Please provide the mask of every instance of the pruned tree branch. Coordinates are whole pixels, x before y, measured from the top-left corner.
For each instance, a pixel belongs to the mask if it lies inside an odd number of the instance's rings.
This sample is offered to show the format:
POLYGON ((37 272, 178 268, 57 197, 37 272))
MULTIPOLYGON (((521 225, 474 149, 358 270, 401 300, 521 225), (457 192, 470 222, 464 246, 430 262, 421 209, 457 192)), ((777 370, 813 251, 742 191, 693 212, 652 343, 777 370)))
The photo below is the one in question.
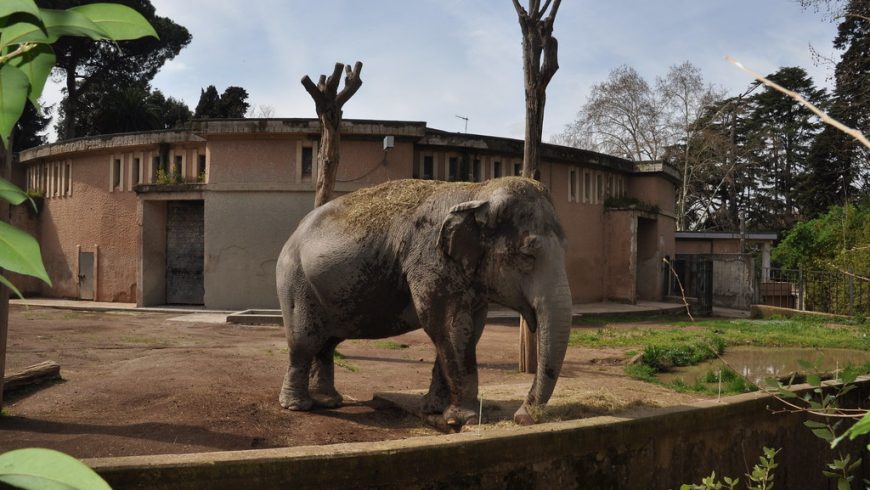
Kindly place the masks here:
POLYGON ((321 75, 316 86, 308 76, 304 76, 300 81, 314 101, 321 128, 321 135, 317 158, 318 164, 315 199, 315 207, 322 205, 329 201, 335 184, 340 157, 340 124, 342 116, 342 107, 359 89, 362 84, 360 76, 362 63, 357 61, 352 69, 342 63, 336 63, 331 76, 321 75), (342 71, 346 71, 345 84, 342 90, 338 92, 342 71))
POLYGON ((817 115, 822 121, 851 136, 870 149, 870 142, 865 135, 856 129, 850 127, 833 118, 823 111, 808 101, 798 93, 785 88, 778 84, 769 80, 730 56, 726 56, 726 60, 730 62, 766 86, 782 93, 790 97, 817 115))

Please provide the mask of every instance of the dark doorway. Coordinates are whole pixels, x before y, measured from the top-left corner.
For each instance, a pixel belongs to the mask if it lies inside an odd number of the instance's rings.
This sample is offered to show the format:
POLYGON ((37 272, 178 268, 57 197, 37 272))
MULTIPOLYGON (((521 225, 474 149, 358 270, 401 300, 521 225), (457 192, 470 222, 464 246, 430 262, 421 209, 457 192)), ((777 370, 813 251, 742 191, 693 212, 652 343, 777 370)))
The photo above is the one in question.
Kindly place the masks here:
POLYGON ((166 238, 166 304, 174 304, 203 305, 204 289, 203 273, 204 265, 204 206, 201 200, 169 201, 167 205, 166 238))

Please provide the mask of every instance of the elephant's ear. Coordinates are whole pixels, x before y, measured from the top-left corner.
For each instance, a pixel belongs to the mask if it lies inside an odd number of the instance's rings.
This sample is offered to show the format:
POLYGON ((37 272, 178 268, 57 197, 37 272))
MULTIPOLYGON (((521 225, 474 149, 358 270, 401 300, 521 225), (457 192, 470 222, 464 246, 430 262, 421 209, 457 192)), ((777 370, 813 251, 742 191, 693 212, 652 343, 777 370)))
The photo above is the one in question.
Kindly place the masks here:
POLYGON ((462 203, 452 207, 442 224, 438 240, 438 245, 445 255, 460 263, 467 272, 475 270, 484 252, 482 230, 487 221, 487 212, 490 204, 486 201, 476 200, 462 203))

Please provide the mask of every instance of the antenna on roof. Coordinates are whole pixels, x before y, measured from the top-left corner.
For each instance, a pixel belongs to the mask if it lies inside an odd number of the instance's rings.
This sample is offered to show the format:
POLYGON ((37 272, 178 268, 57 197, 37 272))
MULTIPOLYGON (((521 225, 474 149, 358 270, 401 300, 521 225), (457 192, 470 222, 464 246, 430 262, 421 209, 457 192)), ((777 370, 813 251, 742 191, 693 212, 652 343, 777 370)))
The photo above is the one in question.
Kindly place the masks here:
POLYGON ((465 128, 464 132, 467 133, 467 129, 468 123, 469 118, 465 116, 456 115, 454 116, 458 118, 464 120, 465 124, 465 128))

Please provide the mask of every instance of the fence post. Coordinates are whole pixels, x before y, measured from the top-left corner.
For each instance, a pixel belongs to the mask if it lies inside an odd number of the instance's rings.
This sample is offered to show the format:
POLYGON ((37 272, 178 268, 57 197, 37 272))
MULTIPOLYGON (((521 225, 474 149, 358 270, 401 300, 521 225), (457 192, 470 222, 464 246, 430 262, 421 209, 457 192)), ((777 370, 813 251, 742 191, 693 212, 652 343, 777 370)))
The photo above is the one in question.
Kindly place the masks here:
POLYGON ((804 278, 802 266, 799 266, 798 273, 799 271, 798 302, 798 309, 804 312, 805 308, 805 300, 804 296, 805 290, 804 278))
POLYGON ((849 268, 849 315, 854 317, 854 269, 850 263, 849 268))

